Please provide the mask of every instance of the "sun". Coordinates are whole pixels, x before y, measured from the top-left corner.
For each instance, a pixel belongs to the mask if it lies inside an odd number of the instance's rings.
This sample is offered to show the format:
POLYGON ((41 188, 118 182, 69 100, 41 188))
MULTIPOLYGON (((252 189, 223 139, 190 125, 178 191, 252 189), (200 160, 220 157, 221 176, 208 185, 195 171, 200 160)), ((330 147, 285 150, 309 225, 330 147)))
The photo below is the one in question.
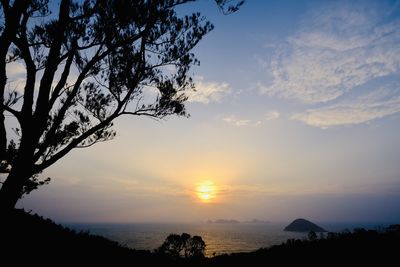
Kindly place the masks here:
POLYGON ((196 194, 200 201, 204 202, 205 203, 209 203, 213 201, 216 198, 217 194, 217 188, 215 184, 213 182, 209 181, 204 181, 200 183, 199 183, 196 188, 196 194))

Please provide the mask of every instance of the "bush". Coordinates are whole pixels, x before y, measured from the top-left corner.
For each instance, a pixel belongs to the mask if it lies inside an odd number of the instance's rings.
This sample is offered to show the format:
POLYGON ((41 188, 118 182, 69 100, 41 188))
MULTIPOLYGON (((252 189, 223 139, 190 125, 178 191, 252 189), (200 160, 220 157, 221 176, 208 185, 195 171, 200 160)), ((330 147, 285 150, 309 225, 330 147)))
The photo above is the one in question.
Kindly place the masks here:
POLYGON ((166 239, 162 245, 156 250, 156 252, 178 258, 200 258, 204 257, 204 254, 206 245, 200 236, 192 236, 186 233, 182 233, 181 235, 175 234, 170 234, 166 239))

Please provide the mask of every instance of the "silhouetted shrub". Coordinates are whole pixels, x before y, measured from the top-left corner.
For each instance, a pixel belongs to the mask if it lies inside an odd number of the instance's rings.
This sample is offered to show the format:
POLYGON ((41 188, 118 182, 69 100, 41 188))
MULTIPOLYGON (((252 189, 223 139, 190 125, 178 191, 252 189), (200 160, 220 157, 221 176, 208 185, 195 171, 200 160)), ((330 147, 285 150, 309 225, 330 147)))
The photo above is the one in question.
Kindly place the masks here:
POLYGON ((317 240, 317 238, 318 238, 316 233, 314 231, 310 231, 308 234, 308 240, 313 241, 317 240))
POLYGON ((178 257, 185 258, 199 258, 204 257, 204 254, 206 245, 200 236, 196 236, 190 237, 192 236, 186 233, 182 233, 181 235, 175 234, 170 234, 166 239, 162 245, 156 250, 156 252, 169 255, 173 257, 180 258, 178 257))

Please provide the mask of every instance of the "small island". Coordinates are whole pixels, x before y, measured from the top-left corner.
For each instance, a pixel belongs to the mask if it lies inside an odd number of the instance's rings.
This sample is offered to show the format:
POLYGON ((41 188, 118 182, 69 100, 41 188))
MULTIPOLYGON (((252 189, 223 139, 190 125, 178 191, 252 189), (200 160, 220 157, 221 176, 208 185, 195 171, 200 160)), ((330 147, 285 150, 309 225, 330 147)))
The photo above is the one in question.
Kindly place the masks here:
POLYGON ((271 222, 267 220, 265 220, 255 219, 257 218, 253 219, 250 221, 246 221, 246 223, 261 224, 267 224, 271 223, 271 222))
POLYGON ((283 231, 298 232, 312 232, 310 231, 317 232, 327 232, 326 230, 319 226, 305 219, 301 218, 295 220, 283 229, 285 230, 283 231))
POLYGON ((213 221, 211 220, 206 221, 209 223, 222 224, 236 224, 240 223, 239 221, 232 219, 217 219, 213 221))

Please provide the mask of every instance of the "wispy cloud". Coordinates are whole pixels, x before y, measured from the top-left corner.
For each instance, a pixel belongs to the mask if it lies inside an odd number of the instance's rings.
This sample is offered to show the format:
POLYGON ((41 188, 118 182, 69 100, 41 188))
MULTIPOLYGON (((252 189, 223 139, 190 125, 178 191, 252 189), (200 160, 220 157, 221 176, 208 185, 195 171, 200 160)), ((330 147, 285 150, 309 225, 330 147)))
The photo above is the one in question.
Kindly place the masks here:
POLYGON ((249 126, 256 127, 261 126, 267 122, 268 121, 275 120, 279 118, 281 114, 277 111, 271 111, 266 113, 265 113, 263 117, 258 119, 240 118, 234 115, 227 116, 222 118, 224 122, 234 126, 240 127, 249 126))
POLYGON ((345 125, 358 124, 381 118, 400 112, 400 83, 392 83, 390 84, 379 88, 369 93, 359 96, 354 99, 350 99, 342 101, 334 105, 308 110, 302 113, 295 114, 292 119, 303 121, 304 123, 324 129, 341 125, 345 125), (398 90, 393 90, 394 86, 398 90))
POLYGON ((279 112, 274 110, 275 111, 271 111, 265 114, 264 116, 264 120, 267 121, 278 119, 280 117, 280 113, 279 112))
POLYGON ((218 102, 222 100, 227 95, 231 94, 231 89, 228 83, 224 82, 220 83, 216 82, 205 82, 203 77, 200 76, 195 79, 195 90, 186 93, 189 102, 198 102, 202 103, 207 104, 211 102, 218 102))
POLYGON ((269 95, 300 100, 305 103, 322 103, 334 100, 355 88, 377 78, 390 75, 396 75, 400 73, 400 23, 398 19, 387 22, 386 18, 390 9, 378 8, 369 4, 340 3, 333 4, 330 8, 315 10, 309 14, 296 34, 287 38, 286 42, 277 48, 267 70, 272 77, 272 82, 268 84, 259 84, 258 88, 261 92, 269 95))
POLYGON ((232 115, 230 116, 229 116, 222 118, 223 121, 229 124, 239 127, 245 126, 249 126, 250 125, 255 123, 251 121, 253 120, 248 119, 238 118, 236 116, 232 115))
POLYGON ((297 100, 308 105, 308 109, 293 115, 292 119, 299 120, 316 127, 325 128, 336 126, 364 123, 400 112, 400 83, 392 82, 394 77, 400 75, 400 19, 392 15, 399 11, 399 6, 388 4, 384 2, 332 2, 328 8, 325 2, 323 9, 312 9, 301 22, 298 31, 276 47, 269 47, 273 52, 272 59, 267 61, 260 58, 259 63, 271 77, 271 83, 258 83, 258 88, 261 93, 273 96, 297 100), (317 105, 317 108, 309 108, 317 105))

